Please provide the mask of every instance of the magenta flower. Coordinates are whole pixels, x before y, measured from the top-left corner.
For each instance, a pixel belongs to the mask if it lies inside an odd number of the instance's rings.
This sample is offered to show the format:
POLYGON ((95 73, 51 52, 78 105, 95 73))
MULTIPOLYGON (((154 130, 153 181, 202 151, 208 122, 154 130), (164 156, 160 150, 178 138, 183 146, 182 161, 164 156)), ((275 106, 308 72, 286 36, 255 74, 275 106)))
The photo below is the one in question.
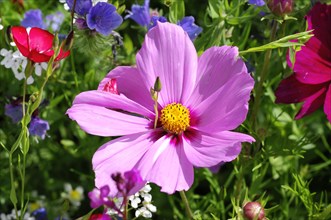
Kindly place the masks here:
POLYGON ((116 79, 117 95, 104 89, 100 86, 98 90, 83 92, 76 97, 71 108, 67 112, 70 118, 77 121, 81 128, 91 134, 102 136, 123 136, 110 141, 99 148, 93 156, 92 162, 96 177, 95 182, 97 187, 109 185, 112 196, 117 194, 116 183, 110 178, 109 174, 118 172, 123 173, 129 170, 135 169, 139 170, 142 179, 159 185, 162 191, 170 194, 176 191, 188 190, 194 181, 194 167, 211 167, 220 163, 234 160, 241 151, 241 142, 251 142, 255 140, 250 136, 236 132, 228 131, 236 128, 245 120, 248 109, 248 102, 254 82, 252 78, 248 73, 244 63, 238 56, 238 48, 229 46, 213 47, 205 51, 199 58, 192 42, 189 37, 181 27, 173 24, 159 22, 156 27, 152 28, 147 34, 141 49, 136 56, 137 67, 123 66, 114 68, 99 85, 106 85, 111 79, 116 79), (150 89, 154 84, 158 76, 162 85, 158 100, 158 115, 156 128, 154 128, 155 113, 154 108, 154 102, 151 97, 150 89))
POLYGON ((295 119, 299 119, 314 112, 319 108, 324 105, 324 111, 329 121, 331 122, 331 40, 331 5, 317 3, 308 14, 306 18, 308 22, 308 30, 313 30, 314 36, 307 41, 305 45, 296 54, 294 67, 288 58, 288 65, 293 67, 294 74, 282 81, 275 92, 276 96, 276 103, 287 103, 285 104, 304 102, 299 112, 295 117, 295 119))
POLYGON ((92 191, 88 193, 88 196, 90 200, 90 204, 91 208, 95 208, 94 209, 104 205, 105 206, 110 208, 114 208, 115 206, 114 202, 111 200, 110 200, 108 196, 109 196, 110 190, 108 185, 106 185, 98 189, 96 188, 92 190, 92 191))

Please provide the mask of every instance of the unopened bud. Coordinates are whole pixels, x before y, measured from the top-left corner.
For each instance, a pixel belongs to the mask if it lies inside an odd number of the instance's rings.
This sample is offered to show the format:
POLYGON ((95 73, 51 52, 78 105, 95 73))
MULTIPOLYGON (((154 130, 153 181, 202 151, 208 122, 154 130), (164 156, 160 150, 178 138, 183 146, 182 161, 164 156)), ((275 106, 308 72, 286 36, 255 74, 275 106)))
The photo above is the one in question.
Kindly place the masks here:
POLYGON ((263 220, 265 219, 265 215, 264 210, 260 203, 258 202, 249 202, 245 204, 243 208, 243 214, 245 219, 248 220, 263 220))
POLYGON ((162 88, 161 82, 159 77, 157 77, 155 83, 154 84, 154 88, 153 88, 155 92, 160 92, 162 88))
POLYGON ((61 47, 63 50, 64 51, 69 51, 72 47, 74 39, 74 32, 75 31, 71 30, 64 41, 62 43, 61 47))
POLYGON ((14 41, 13 40, 11 29, 11 26, 8 26, 6 30, 6 32, 5 39, 7 44, 8 44, 9 46, 10 42, 14 41))
POLYGON ((269 8, 272 13, 278 16, 283 16, 292 12, 293 8, 293 0, 268 0, 267 3, 268 8, 269 8))
POLYGON ((57 47, 58 47, 59 43, 58 33, 56 33, 54 37, 52 46, 55 51, 57 47))

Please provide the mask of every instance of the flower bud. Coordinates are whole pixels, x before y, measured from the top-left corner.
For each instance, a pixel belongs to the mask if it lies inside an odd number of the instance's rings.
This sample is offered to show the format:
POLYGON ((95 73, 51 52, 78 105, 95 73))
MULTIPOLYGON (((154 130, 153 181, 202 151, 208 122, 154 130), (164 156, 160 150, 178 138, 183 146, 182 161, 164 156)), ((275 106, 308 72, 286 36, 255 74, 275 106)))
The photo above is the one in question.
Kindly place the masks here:
POLYGON ((260 203, 258 202, 247 202, 243 208, 243 214, 245 219, 250 220, 263 220, 265 219, 265 215, 264 210, 260 203))
POLYGON ((154 91, 159 92, 161 91, 162 87, 161 82, 159 77, 157 77, 155 82, 154 85, 154 89, 153 87, 154 91))
POLYGON ((62 43, 62 48, 64 51, 68 51, 72 48, 74 37, 74 32, 72 31, 70 31, 66 38, 62 43))
POLYGON ((293 8, 293 0, 268 0, 267 3, 268 8, 269 8, 272 13, 278 16, 283 16, 292 12, 293 8))

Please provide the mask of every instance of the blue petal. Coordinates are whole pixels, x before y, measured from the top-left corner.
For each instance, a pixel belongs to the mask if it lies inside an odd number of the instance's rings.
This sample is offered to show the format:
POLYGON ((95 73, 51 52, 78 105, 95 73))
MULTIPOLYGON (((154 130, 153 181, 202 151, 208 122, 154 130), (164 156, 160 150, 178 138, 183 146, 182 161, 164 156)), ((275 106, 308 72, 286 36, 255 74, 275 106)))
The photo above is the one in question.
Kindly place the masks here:
POLYGON ((139 5, 136 4, 132 5, 131 10, 127 16, 125 16, 125 19, 130 18, 140 25, 143 26, 147 27, 150 23, 151 19, 149 11, 149 0, 145 0, 145 2, 143 6, 139 5))
POLYGON ((21 25, 27 28, 28 27, 37 27, 43 29, 47 28, 46 27, 46 25, 44 24, 41 10, 37 9, 33 10, 31 10, 27 11, 24 15, 24 19, 21 21, 21 25))
POLYGON ((184 17, 180 22, 179 20, 178 25, 182 27, 184 31, 188 34, 191 40, 193 40, 202 32, 202 28, 196 25, 194 22, 195 21, 193 16, 187 16, 189 17, 184 17))
POLYGON ((111 33, 113 29, 117 28, 123 21, 122 17, 116 12, 116 7, 111 4, 103 2, 99 2, 93 7, 92 7, 87 15, 87 24, 90 29, 93 30, 95 29, 98 32, 106 36, 110 34, 111 33))
MULTIPOLYGON (((75 10, 74 10, 78 15, 85 16, 89 11, 92 7, 92 1, 90 0, 76 0, 75 10)), ((74 0, 66 0, 66 2, 71 10, 72 10, 74 2, 74 0)))
POLYGON ((63 23, 64 19, 64 14, 61 12, 59 11, 53 14, 47 15, 45 19, 46 19, 46 22, 47 28, 52 28, 50 29, 54 32, 58 32, 62 23, 63 23))
POLYGON ((33 117, 29 125, 29 131, 32 136, 38 136, 44 139, 47 131, 48 130, 50 129, 48 122, 39 118, 40 117, 33 117))
POLYGON ((167 22, 167 19, 165 17, 161 16, 153 16, 151 19, 151 21, 149 25, 148 26, 148 30, 149 30, 157 25, 157 21, 163 23, 167 22))
POLYGON ((248 3, 253 5, 260 6, 258 7, 265 5, 265 4, 264 0, 249 0, 248 3))
POLYGON ((5 115, 11 118, 13 122, 13 123, 17 123, 21 120, 23 116, 22 105, 16 105, 10 104, 6 104, 5 107, 5 115))
POLYGON ((41 208, 39 209, 38 209, 32 212, 31 215, 35 217, 36 220, 47 220, 47 213, 45 208, 41 208))

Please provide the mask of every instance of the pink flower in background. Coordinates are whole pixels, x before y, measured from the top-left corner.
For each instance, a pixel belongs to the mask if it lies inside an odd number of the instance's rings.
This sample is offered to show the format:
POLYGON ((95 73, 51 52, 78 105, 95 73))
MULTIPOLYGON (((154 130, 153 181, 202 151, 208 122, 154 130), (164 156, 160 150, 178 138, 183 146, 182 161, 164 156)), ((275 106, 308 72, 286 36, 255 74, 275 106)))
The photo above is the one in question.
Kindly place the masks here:
POLYGON ((95 182, 97 187, 108 185, 112 196, 116 196, 118 192, 115 181, 109 175, 118 172, 123 173, 129 170, 138 169, 142 178, 141 188, 147 180, 160 186, 162 191, 168 193, 189 189, 194 179, 194 167, 211 167, 220 163, 234 160, 241 151, 241 142, 251 142, 255 140, 250 136, 228 130, 236 129, 245 119, 248 111, 248 102, 254 81, 248 73, 244 63, 238 56, 238 48, 229 46, 213 47, 207 50, 198 58, 197 53, 191 40, 181 27, 168 23, 158 23, 156 27, 150 30, 146 36, 141 49, 136 56, 137 67, 124 66, 118 67, 111 71, 100 84, 98 90, 83 92, 76 97, 71 108, 67 112, 70 118, 78 123, 83 130, 91 134, 102 136, 123 136, 106 143, 97 150, 92 159, 93 167, 96 177, 95 182), (158 99, 158 112, 157 127, 154 128, 155 113, 154 108, 154 102, 151 97, 150 90, 154 83, 159 76, 162 86, 158 99))
POLYGON ((282 81, 275 92, 276 96, 276 103, 286 103, 286 104, 303 102, 303 104, 295 119, 299 119, 315 111, 322 106, 324 106, 324 111, 329 121, 331 122, 331 5, 317 3, 308 14, 306 18, 308 22, 308 30, 313 30, 314 36, 307 41, 305 45, 301 47, 301 50, 296 53, 296 57, 294 65, 293 65, 288 58, 288 65, 293 67, 294 74, 282 81))

